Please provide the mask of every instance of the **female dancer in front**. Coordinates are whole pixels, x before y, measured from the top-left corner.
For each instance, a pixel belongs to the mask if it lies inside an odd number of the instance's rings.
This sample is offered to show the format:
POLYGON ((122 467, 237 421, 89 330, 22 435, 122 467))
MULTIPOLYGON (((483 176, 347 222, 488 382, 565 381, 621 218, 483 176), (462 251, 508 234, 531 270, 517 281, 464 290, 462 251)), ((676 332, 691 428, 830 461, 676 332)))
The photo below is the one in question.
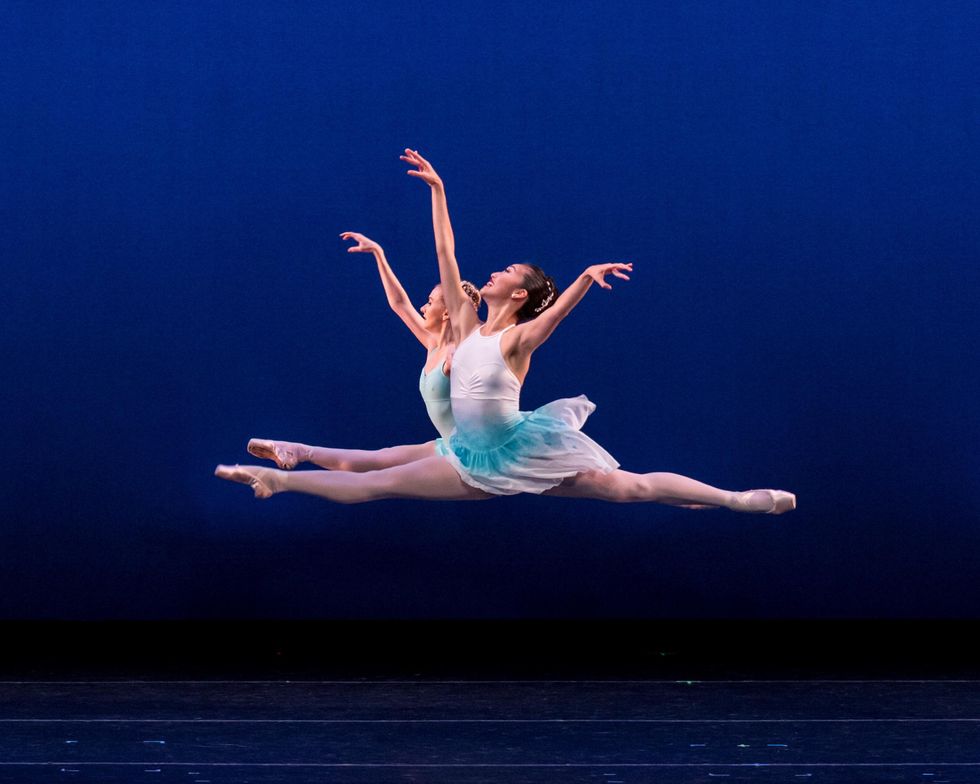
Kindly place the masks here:
MULTIPOLYGON (((387 260, 383 248, 376 242, 357 232, 345 232, 340 235, 342 239, 356 242, 347 252, 373 253, 389 306, 427 350, 427 357, 420 376, 419 389, 430 419, 441 436, 447 438, 455 425, 451 408, 449 377, 455 340, 444 301, 441 284, 436 284, 425 302, 417 312, 387 260)), ((279 468, 291 469, 304 462, 310 462, 322 468, 360 472, 382 469, 435 455, 435 440, 420 444, 404 445, 374 450, 361 450, 314 446, 301 443, 254 438, 248 442, 247 449, 254 456, 275 461, 279 468)), ((471 282, 461 281, 461 289, 475 311, 480 306, 480 294, 471 282)))
POLYGON ((632 264, 602 264, 587 268, 559 298, 553 281, 534 265, 516 263, 493 275, 480 292, 488 306, 488 320, 482 323, 463 298, 443 184, 433 167, 415 151, 407 150, 402 158, 417 168, 408 173, 425 181, 431 188, 434 226, 444 300, 458 341, 451 384, 455 430, 450 438, 436 441, 437 455, 386 469, 359 474, 345 471, 286 472, 257 466, 217 466, 216 476, 250 485, 258 498, 285 491, 305 492, 348 504, 387 498, 473 500, 526 492, 593 498, 621 502, 653 501, 668 504, 717 506, 739 511, 778 514, 795 508, 795 495, 779 490, 726 491, 670 472, 636 474, 619 470, 615 459, 579 430, 594 406, 584 397, 555 401, 529 414, 519 411, 519 392, 534 350, 542 344, 596 281, 602 288, 612 288, 604 279, 610 274, 626 280, 632 264))

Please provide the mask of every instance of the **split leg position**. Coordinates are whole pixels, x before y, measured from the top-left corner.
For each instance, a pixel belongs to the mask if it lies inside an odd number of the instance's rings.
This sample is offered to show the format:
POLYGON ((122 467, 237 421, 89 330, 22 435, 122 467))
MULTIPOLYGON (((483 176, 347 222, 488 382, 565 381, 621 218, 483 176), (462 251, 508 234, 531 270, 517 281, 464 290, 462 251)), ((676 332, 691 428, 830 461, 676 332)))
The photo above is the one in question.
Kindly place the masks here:
MULTIPOLYGON (((726 505, 725 498, 732 494, 675 474, 637 475, 615 470, 614 476, 596 472, 572 477, 548 493, 573 497, 599 498, 612 501, 656 501, 669 505, 692 509, 711 509, 726 505), (693 501, 691 496, 684 496, 682 491, 698 493, 704 500, 693 501), (684 480, 694 485, 678 486, 677 479, 684 480), (644 477, 657 477, 660 481, 652 481, 644 477), (664 495, 669 490, 676 491, 675 495, 664 495), (669 484, 668 477, 676 480, 669 484), (727 493, 724 498, 717 493, 727 493)), ((313 463, 321 468, 361 473, 393 467, 435 456, 435 440, 424 444, 399 446, 375 450, 342 449, 312 446, 301 443, 252 438, 248 443, 248 452, 254 456, 275 461, 280 468, 288 470, 303 462, 313 463)))
MULTIPOLYGON (((250 485, 258 498, 267 498, 278 492, 299 492, 318 496, 342 503, 356 503, 395 498, 439 500, 478 500, 494 497, 465 483, 453 467, 442 457, 432 456, 389 468, 362 472, 340 470, 291 472, 256 466, 218 466, 215 473, 218 477, 250 485)), ((677 474, 662 472, 643 474, 615 470, 610 472, 588 471, 569 478, 545 494, 620 502, 652 502, 696 508, 724 507, 735 511, 778 514, 796 508, 795 495, 780 490, 753 490, 741 492, 723 490, 677 474)))

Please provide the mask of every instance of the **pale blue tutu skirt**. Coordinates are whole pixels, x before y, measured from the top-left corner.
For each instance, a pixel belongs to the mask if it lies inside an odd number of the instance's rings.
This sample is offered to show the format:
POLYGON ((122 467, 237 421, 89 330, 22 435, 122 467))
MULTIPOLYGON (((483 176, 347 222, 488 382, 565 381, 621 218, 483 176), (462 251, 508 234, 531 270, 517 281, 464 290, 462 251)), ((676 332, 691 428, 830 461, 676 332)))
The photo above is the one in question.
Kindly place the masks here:
POLYGON ((467 484, 495 495, 511 495, 521 493, 541 493, 561 483, 564 479, 586 471, 597 470, 608 472, 618 468, 619 463, 597 443, 581 432, 581 428, 596 406, 583 395, 577 397, 556 400, 531 412, 519 412, 520 419, 507 432, 507 438, 490 449, 467 439, 456 430, 446 439, 441 438, 436 441, 436 453, 446 458, 467 484))

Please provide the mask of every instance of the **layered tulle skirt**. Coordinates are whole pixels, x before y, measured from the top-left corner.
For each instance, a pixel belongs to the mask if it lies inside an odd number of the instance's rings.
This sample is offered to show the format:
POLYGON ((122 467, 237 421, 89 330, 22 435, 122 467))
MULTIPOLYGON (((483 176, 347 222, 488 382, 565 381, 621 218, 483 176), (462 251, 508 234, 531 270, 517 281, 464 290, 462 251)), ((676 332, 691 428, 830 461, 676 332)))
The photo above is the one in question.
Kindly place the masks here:
POLYGON ((457 426, 448 439, 439 438, 436 443, 436 453, 446 458, 467 484, 495 495, 511 495, 521 493, 541 493, 561 483, 564 479, 585 471, 598 470, 606 472, 619 468, 618 462, 596 442, 581 432, 581 428, 596 406, 583 395, 557 400, 530 412, 516 412, 488 426, 475 416, 467 416, 464 407, 454 402, 457 426))

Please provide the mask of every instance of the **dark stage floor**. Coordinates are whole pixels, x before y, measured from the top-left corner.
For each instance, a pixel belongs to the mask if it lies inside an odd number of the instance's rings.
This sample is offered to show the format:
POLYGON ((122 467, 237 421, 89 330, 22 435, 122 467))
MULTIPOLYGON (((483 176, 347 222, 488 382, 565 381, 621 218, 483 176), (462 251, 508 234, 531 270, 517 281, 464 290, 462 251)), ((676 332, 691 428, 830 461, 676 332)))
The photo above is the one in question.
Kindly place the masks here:
POLYGON ((0 782, 283 782, 493 784, 621 784, 732 781, 837 783, 870 782, 980 782, 980 660, 973 625, 843 623, 545 624, 279 624, 210 622, 205 624, 5 624, 0 665, 0 782))
POLYGON ((0 779, 12 782, 56 781, 302 782, 475 784, 479 782, 590 782, 595 783, 747 781, 768 782, 980 782, 980 681, 791 681, 504 681, 7 681, 0 684, 0 779))

